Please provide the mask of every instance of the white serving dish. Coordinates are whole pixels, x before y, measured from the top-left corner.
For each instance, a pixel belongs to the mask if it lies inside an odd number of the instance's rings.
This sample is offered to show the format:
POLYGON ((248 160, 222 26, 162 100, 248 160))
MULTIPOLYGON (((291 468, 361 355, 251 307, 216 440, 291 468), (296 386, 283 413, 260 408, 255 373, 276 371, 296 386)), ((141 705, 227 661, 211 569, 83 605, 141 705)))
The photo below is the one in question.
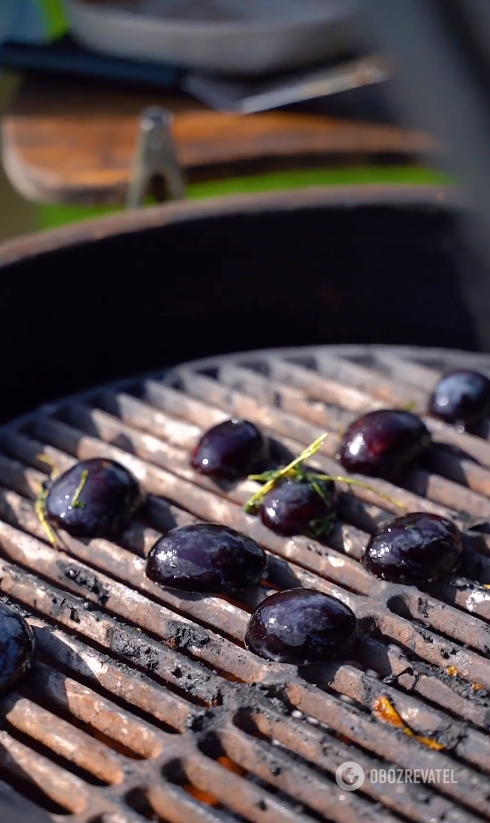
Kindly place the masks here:
POLYGON ((263 74, 296 68, 338 55, 351 47, 356 39, 355 34, 358 0, 143 0, 104 5, 87 4, 81 0, 65 0, 66 10, 73 34, 86 46, 99 52, 132 59, 171 64, 194 70, 231 74, 263 74))

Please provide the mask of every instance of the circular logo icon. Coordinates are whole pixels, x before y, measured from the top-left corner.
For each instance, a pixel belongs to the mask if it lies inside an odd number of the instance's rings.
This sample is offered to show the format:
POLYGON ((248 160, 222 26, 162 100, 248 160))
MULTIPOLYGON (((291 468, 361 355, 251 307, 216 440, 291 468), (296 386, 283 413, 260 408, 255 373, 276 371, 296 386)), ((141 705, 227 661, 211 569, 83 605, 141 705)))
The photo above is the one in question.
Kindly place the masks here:
POLYGON ((361 788, 365 780, 365 773, 362 767, 357 763, 353 761, 349 761, 341 764, 336 771, 336 782, 340 788, 346 791, 355 791, 361 788))

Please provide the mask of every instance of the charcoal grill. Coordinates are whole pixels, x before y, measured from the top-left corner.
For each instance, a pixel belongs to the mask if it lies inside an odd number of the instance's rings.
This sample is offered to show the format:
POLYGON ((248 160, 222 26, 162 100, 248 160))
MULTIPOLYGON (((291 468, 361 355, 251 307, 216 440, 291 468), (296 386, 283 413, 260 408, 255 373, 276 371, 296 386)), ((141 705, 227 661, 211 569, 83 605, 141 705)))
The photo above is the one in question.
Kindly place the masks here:
POLYGON ((312 464, 338 474, 334 459, 339 431, 359 412, 386 406, 410 407, 423 414, 431 385, 447 367, 472 366, 490 375, 490 357, 446 350, 340 346, 254 352, 196 362, 169 371, 111 385, 47 406, 0 430, 0 588, 2 596, 25 612, 37 638, 39 655, 27 682, 0 702, 0 780, 60 821, 71 823, 207 823, 238 820, 259 823, 394 821, 466 823, 489 820, 490 776, 490 532, 483 524, 490 519, 490 441, 485 426, 477 435, 460 432, 428 419, 435 443, 424 465, 413 470, 398 489, 380 480, 370 481, 373 488, 346 487, 341 496, 341 520, 325 545, 306 538, 281 539, 244 512, 243 504, 258 486, 247 480, 225 490, 189 469, 189 451, 204 428, 232 415, 244 415, 296 454, 325 430, 332 433, 312 464), (150 496, 146 518, 133 524, 117 544, 102 539, 85 542, 64 536, 65 553, 49 546, 32 504, 49 468, 41 454, 64 470, 77 459, 103 455, 117 459, 134 472, 150 496), (197 520, 217 521, 248 532, 269 551, 269 577, 257 590, 237 599, 182 595, 159 589, 144 576, 144 557, 158 533, 197 520), (350 604, 360 620, 362 636, 350 660, 298 669, 257 659, 242 645, 249 611, 271 590, 299 585, 316 587, 350 604), (433 511, 454 518, 469 532, 465 574, 420 589, 376 581, 358 563, 370 531, 400 509, 377 491, 413 510, 433 511), (371 768, 452 769, 452 782, 435 785, 370 783, 371 768), (339 764, 359 762, 368 776, 360 792, 343 791, 334 780, 339 764), (375 716, 372 710, 381 696, 389 699, 410 729, 436 749, 375 716))

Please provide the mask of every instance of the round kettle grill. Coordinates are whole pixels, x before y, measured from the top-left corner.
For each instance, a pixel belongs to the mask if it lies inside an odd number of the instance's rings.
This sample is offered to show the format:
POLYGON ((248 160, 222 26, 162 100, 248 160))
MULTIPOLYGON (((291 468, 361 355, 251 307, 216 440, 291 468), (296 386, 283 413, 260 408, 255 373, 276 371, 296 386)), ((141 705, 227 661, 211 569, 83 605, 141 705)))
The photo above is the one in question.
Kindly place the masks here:
POLYGON ((481 524, 490 520, 490 451, 486 426, 475 436, 429 421, 434 443, 427 459, 395 488, 374 479, 370 488, 341 489, 340 523, 324 545, 305 538, 280 539, 242 509, 255 485, 248 480, 225 491, 189 469, 189 452, 204 429, 230 416, 245 416, 296 454, 325 430, 331 433, 317 460, 321 470, 338 473, 334 459, 339 431, 358 413, 383 406, 408 407, 424 415, 428 394, 442 370, 467 365, 490 374, 489 356, 454 351, 479 344, 461 280, 474 264, 456 230, 459 209, 447 191, 366 189, 348 193, 315 191, 170 207, 116 217, 10 243, 0 250, 3 327, 3 426, 0 431, 0 595, 25 613, 35 632, 39 652, 32 672, 17 691, 0 700, 0 782, 17 804, 25 797, 48 819, 73 823, 176 823, 405 821, 467 823, 488 820, 489 762, 488 536, 481 524), (48 469, 43 456, 63 470, 84 457, 111 456, 131 469, 150 495, 148 510, 117 542, 67 539, 64 553, 49 546, 32 504, 48 469), (144 557, 159 533, 198 520, 220 522, 247 532, 269 552, 269 576, 256 590, 231 601, 219 597, 183 596, 157 587, 144 576, 144 557), (243 638, 250 610, 273 589, 307 585, 338 596, 356 610, 362 634, 353 659, 303 670, 264 661, 244 649, 243 638), (417 589, 373 580, 358 562, 371 532, 397 512, 381 491, 410 508, 451 516, 470 533, 475 580, 451 579, 417 589), (453 780, 435 785, 384 785, 367 779, 358 792, 345 792, 334 779, 338 768, 354 760, 364 769, 448 769, 453 780), (401 728, 375 713, 378 700, 389 700, 402 720, 401 728))

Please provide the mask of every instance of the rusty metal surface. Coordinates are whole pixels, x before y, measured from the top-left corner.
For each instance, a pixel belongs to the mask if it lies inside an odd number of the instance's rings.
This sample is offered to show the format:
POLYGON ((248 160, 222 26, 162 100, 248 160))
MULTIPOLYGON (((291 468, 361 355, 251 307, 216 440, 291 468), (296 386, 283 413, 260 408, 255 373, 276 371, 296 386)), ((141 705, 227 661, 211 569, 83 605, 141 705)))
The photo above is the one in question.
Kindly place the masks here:
POLYGON ((236 820, 257 823, 396 821, 463 823, 490 820, 490 563, 490 533, 469 531, 463 568, 457 576, 419 588, 393 585, 371 577, 359 562, 370 532, 398 509, 376 493, 377 489, 414 510, 436 511, 453 518, 468 531, 475 521, 490 520, 490 446, 486 425, 477 435, 463 434, 429 420, 435 441, 426 463, 406 477, 402 488, 373 479, 372 490, 344 486, 340 502, 340 521, 325 545, 304 537, 280 538, 243 510, 243 503, 258 486, 249 480, 224 490, 189 469, 189 451, 205 428, 233 414, 244 415, 296 453, 327 429, 332 434, 312 464, 339 474, 334 458, 338 433, 359 411, 413 403, 422 414, 433 382, 447 365, 471 365, 490 374, 490 357, 436 351, 341 347, 238 355, 184 366, 168 373, 97 390, 40 411, 0 431, 0 594, 22 609, 34 629, 40 653, 26 682, 0 702, 0 779, 57 820, 72 823, 186 823, 236 820), (79 457, 112 456, 133 471, 150 496, 147 512, 114 543, 106 540, 81 541, 62 534, 65 551, 54 550, 46 541, 32 504, 48 469, 42 453, 64 471, 79 457), (220 522, 248 532, 269 552, 269 576, 256 590, 233 598, 180 594, 160 589, 144 576, 144 559, 156 537, 171 527, 201 520, 220 522), (357 612, 362 632, 351 659, 304 669, 266 662, 243 648, 248 613, 272 590, 299 585, 311 586, 341 598, 357 612), (451 769, 454 782, 433 785, 364 783, 360 792, 344 792, 335 782, 336 767, 351 760, 365 768, 451 769), (414 733, 436 743, 437 750, 375 717, 373 706, 378 698, 387 697, 414 733))

